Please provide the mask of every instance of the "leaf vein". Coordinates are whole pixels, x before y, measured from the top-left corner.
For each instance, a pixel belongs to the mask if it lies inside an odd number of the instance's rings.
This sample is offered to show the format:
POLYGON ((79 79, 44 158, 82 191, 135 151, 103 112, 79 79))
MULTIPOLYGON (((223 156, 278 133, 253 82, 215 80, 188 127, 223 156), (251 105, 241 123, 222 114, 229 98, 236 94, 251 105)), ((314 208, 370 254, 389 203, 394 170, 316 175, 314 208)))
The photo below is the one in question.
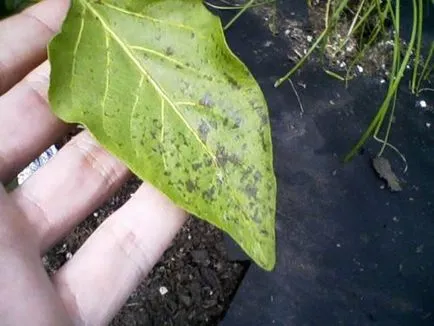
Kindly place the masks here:
MULTIPOLYGON (((129 116, 130 119, 129 124, 130 131, 129 133, 132 137, 132 128, 131 126, 133 121, 132 117, 133 117, 136 110, 138 106, 139 100, 139 94, 144 81, 144 77, 145 76, 141 75, 140 80, 137 87, 135 96, 135 100, 133 105, 131 113, 129 116)), ((133 142, 133 147, 136 153, 137 158, 139 156, 139 152, 133 142)), ((131 139, 132 142, 132 138, 130 137, 131 139)))
MULTIPOLYGON (((146 15, 130 11, 116 6, 108 3, 102 0, 101 4, 111 9, 122 13, 127 15, 136 17, 151 21, 166 26, 170 26, 191 31, 196 33, 197 31, 192 27, 187 25, 181 24, 176 24, 172 22, 165 20, 159 19, 146 15)), ((203 35, 200 35, 201 38, 203 38, 203 35)))
POLYGON ((79 0, 86 5, 96 18, 100 21, 103 26, 110 34, 114 40, 115 40, 141 72, 149 81, 157 91, 162 98, 167 101, 167 102, 181 120, 203 148, 208 155, 212 158, 214 164, 218 167, 216 157, 202 141, 199 136, 185 118, 176 106, 171 100, 166 93, 163 88, 159 85, 139 62, 130 49, 118 36, 110 27, 93 6, 86 0, 79 0))
POLYGON ((72 59, 72 71, 70 84, 70 88, 72 88, 73 80, 73 76, 75 75, 76 67, 76 63, 77 59, 76 59, 78 51, 78 48, 81 41, 84 28, 84 25, 85 21, 84 17, 86 10, 86 6, 83 6, 83 9, 80 15, 81 19, 80 22, 80 26, 76 41, 74 47, 72 59))
POLYGON ((110 65, 111 61, 109 48, 110 44, 110 40, 107 31, 104 30, 105 35, 106 55, 106 69, 105 87, 102 102, 102 108, 103 112, 105 111, 105 107, 106 101, 108 94, 110 79, 110 65))
POLYGON ((161 100, 161 133, 160 137, 161 147, 161 153, 165 170, 168 170, 165 154, 164 145, 164 141, 165 123, 165 101, 162 97, 161 100))
POLYGON ((178 65, 187 70, 189 70, 195 73, 199 76, 202 77, 206 77, 206 75, 202 73, 198 70, 190 66, 185 65, 184 63, 180 61, 173 58, 169 57, 158 51, 157 51, 140 46, 138 46, 132 45, 134 46, 130 46, 129 45, 130 49, 149 53, 155 55, 164 59, 176 65, 178 65))

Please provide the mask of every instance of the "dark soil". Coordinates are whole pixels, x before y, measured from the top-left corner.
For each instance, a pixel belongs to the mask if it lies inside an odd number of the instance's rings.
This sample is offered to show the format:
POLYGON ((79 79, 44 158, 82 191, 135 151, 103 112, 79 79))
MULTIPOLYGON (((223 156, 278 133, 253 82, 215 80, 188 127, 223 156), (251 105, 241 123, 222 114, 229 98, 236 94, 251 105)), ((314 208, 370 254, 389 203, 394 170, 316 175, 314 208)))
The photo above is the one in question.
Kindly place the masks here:
MULTIPOLYGON (((191 217, 184 226, 170 247, 148 277, 142 283, 130 297, 127 303, 113 321, 111 326, 158 325, 215 325, 222 319, 239 284, 245 272, 247 265, 241 262, 229 262, 223 240, 223 233, 209 224, 191 217), (160 291, 165 288, 168 292, 163 295, 160 291)), ((51 273, 60 267, 83 243, 88 237, 110 214, 127 201, 140 184, 138 180, 133 178, 116 193, 105 205, 90 216, 69 235, 64 241, 53 248, 43 259, 46 268, 51 273)))

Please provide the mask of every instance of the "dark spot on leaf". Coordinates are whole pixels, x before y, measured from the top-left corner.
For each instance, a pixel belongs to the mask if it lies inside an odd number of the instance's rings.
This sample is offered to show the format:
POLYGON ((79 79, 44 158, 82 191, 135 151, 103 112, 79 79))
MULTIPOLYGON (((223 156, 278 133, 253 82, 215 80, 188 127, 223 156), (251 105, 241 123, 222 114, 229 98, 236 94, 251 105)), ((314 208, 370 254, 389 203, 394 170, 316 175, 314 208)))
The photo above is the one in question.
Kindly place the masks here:
POLYGON ((233 129, 238 129, 240 127, 242 120, 240 117, 237 117, 235 120, 234 124, 232 128, 233 129))
POLYGON ((260 233, 266 237, 268 237, 269 233, 269 232, 263 229, 259 231, 261 232, 260 233))
POLYGON ((228 118, 224 118, 223 122, 223 126, 227 127, 226 126, 228 125, 229 121, 229 119, 228 118))
POLYGON ((254 174, 254 176, 253 176, 255 184, 261 181, 262 177, 262 174, 258 171, 257 170, 254 174))
POLYGON ((179 132, 177 133, 179 138, 180 138, 182 143, 186 146, 188 146, 187 140, 185 136, 182 132, 179 132))
POLYGON ((268 125, 269 121, 268 116, 266 114, 262 114, 260 117, 261 121, 261 126, 263 126, 268 125))
POLYGON ((191 32, 191 36, 190 34, 191 39, 194 39, 196 36, 194 32, 191 32))
POLYGON ((181 163, 179 162, 178 161, 175 165, 176 168, 180 168, 181 167, 181 163))
POLYGON ((165 53, 167 56, 171 56, 175 53, 174 52, 173 48, 169 46, 169 47, 166 48, 165 53))
POLYGON ((233 78, 233 77, 226 73, 224 73, 224 75, 229 83, 230 83, 233 88, 238 90, 242 88, 241 87, 238 83, 236 79, 233 78))
POLYGON ((258 208, 256 208, 252 216, 253 221, 257 222, 255 223, 260 223, 261 221, 259 215, 258 208))
POLYGON ((195 171, 199 170, 202 166, 202 163, 195 163, 193 164, 192 165, 192 169, 195 171))
POLYGON ((169 171, 164 171, 164 173, 163 174, 168 177, 171 176, 171 172, 169 171))
POLYGON ((201 122, 198 129, 200 139, 205 143, 207 142, 208 132, 209 134, 210 129, 208 124, 205 120, 201 120, 201 122))
POLYGON ((213 77, 209 75, 205 75, 205 77, 207 80, 212 82, 213 81, 213 77))
POLYGON ((197 187, 195 183, 190 180, 188 180, 185 184, 187 191, 191 193, 197 189, 197 187))
POLYGON ((231 163, 235 165, 240 165, 241 161, 235 154, 228 154, 225 147, 218 144, 217 146, 216 157, 217 161, 220 166, 225 167, 227 163, 231 163))
POLYGON ((208 189, 202 193, 203 198, 207 201, 214 201, 215 189, 216 191, 215 186, 210 186, 212 187, 208 189))
POLYGON ((214 106, 214 104, 211 98, 211 94, 207 92, 204 96, 200 99, 199 104, 206 107, 210 108, 214 106))
POLYGON ((243 173, 241 178, 240 181, 242 183, 244 183, 247 179, 249 176, 253 171, 252 167, 248 167, 243 173))
POLYGON ((268 143, 265 136, 265 133, 261 132, 263 133, 260 133, 261 139, 262 147, 264 151, 268 151, 268 143))
POLYGON ((248 184, 245 188, 244 191, 246 195, 250 198, 255 199, 257 198, 257 192, 258 190, 256 186, 252 184, 248 184))
POLYGON ((180 65, 178 64, 177 64, 176 63, 175 68, 180 70, 184 68, 180 65))

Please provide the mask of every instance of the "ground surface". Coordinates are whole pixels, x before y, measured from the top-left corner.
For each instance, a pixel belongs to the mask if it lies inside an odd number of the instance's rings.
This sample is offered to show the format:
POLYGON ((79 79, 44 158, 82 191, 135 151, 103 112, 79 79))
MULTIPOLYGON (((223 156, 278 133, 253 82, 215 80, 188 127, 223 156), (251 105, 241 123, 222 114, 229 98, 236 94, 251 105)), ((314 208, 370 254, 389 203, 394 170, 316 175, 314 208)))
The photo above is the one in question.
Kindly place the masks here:
MULTIPOLYGON (((173 243, 148 277, 131 296, 122 310, 116 317, 110 326, 159 325, 216 325, 226 310, 244 273, 245 266, 240 263, 228 261, 221 232, 204 222, 191 218, 185 225, 173 243)), ((66 239, 51 250, 44 259, 45 266, 52 272, 62 265, 70 255, 74 253, 102 221, 127 200, 139 185, 139 181, 132 179, 117 194, 73 231, 66 239)))
MULTIPOLYGON (((313 61, 292 78, 297 94, 288 82, 275 90, 272 83, 293 65, 291 58, 299 46, 298 37, 291 37, 294 26, 301 26, 309 19, 298 14, 303 1, 280 1, 284 17, 292 17, 276 37, 270 33, 263 18, 247 14, 228 35, 230 45, 252 70, 262 87, 270 107, 278 191, 276 228, 278 245, 277 266, 272 273, 264 272, 254 265, 249 269, 223 322, 222 326, 268 325, 434 325, 434 263, 434 133, 434 93, 426 90, 418 99, 408 91, 408 80, 404 80, 399 94, 390 141, 406 156, 409 166, 407 173, 403 172, 403 163, 395 152, 387 150, 384 155, 390 162, 403 188, 402 192, 392 193, 374 171, 372 161, 381 145, 371 140, 351 163, 344 165, 342 159, 364 130, 381 103, 388 85, 381 82, 384 75, 360 76, 351 83, 348 89, 340 82, 325 75, 321 67, 313 61), (419 104, 423 99, 428 105, 423 109, 419 104)), ((434 39, 434 24, 424 32, 427 42, 434 39)), ((234 248, 233 256, 242 257, 234 248)), ((410 15, 412 9, 404 8, 410 15)))

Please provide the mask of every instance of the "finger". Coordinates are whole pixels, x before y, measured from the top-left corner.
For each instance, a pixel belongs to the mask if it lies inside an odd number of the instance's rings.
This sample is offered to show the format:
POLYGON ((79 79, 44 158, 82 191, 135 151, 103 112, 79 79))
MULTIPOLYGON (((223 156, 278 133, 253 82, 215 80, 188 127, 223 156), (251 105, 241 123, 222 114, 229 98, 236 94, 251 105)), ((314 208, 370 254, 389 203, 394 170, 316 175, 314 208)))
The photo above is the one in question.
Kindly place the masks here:
POLYGON ((0 186, 0 272, 0 298, 3 298, 0 305, 0 317, 1 325, 70 325, 67 312, 58 298, 53 286, 48 277, 43 267, 34 243, 31 229, 26 223, 19 209, 9 200, 5 191, 1 185, 0 186))
POLYGON ((87 132, 82 132, 71 140, 52 160, 12 193, 12 198, 23 211, 33 227, 38 240, 38 244, 42 253, 62 238, 114 193, 127 179, 130 175, 127 168, 118 160, 103 150, 87 132))
POLYGON ((46 56, 46 46, 55 33, 59 30, 62 22, 69 6, 69 0, 45 0, 31 7, 19 14, 4 20, 0 22, 0 63, 0 95, 4 93, 27 74, 31 70, 45 60, 46 56))
POLYGON ((0 149, 0 182, 7 183, 31 161, 52 144, 62 135, 67 131, 67 126, 54 116, 50 110, 47 98, 47 93, 49 81, 49 63, 45 62, 31 73, 22 81, 18 84, 6 94, 0 98, 0 138, 2 141, 0 149))
POLYGON ((105 221, 70 260, 53 276, 53 281, 71 317, 77 324, 96 325, 106 325, 125 302, 130 294, 159 259, 185 221, 186 213, 176 206, 165 196, 149 184, 145 182, 128 202, 105 221))

